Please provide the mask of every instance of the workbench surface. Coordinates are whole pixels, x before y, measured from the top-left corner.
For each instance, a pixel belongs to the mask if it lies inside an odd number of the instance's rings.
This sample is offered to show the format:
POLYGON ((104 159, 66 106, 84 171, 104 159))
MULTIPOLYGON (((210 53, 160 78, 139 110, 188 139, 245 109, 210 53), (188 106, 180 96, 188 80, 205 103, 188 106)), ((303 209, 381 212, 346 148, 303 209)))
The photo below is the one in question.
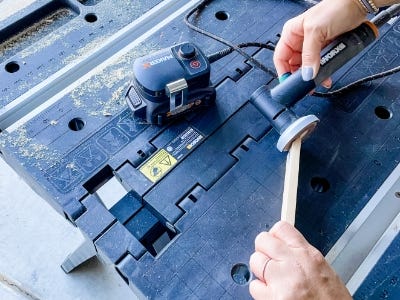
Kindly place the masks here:
MULTIPOLYGON (((248 283, 252 277, 248 269, 248 259, 253 250, 254 237, 262 230, 268 229, 279 219, 286 155, 276 150, 277 134, 266 120, 247 99, 260 85, 275 86, 278 80, 235 52, 212 64, 211 79, 217 90, 216 104, 162 126, 149 125, 134 117, 126 106, 124 97, 132 77, 132 64, 135 58, 184 41, 193 41, 208 55, 224 47, 220 44, 188 29, 182 21, 184 14, 197 4, 199 0, 151 1, 72 0, 62 1, 38 0, 29 5, 25 1, 21 11, 7 19, 0 19, 0 30, 7 37, 2 46, 0 104, 0 149, 4 160, 0 164, 1 226, 0 264, 1 290, 5 297, 53 299, 60 295, 66 299, 125 299, 133 295, 128 286, 141 298, 166 299, 249 298, 248 283), (68 252, 73 251, 83 238, 95 246, 99 256, 107 265, 92 260, 66 276, 59 267, 68 252), (154 164, 158 164, 163 173, 152 174, 154 164), (23 181, 27 182, 41 197, 33 193, 23 181)), ((329 100, 308 96, 292 108, 297 115, 315 114, 321 121, 312 136, 304 142, 301 158, 296 226, 324 255, 328 253, 399 163, 400 132, 399 74, 395 74, 329 100)), ((196 24, 235 43, 260 41, 275 45, 284 21, 310 7, 312 1, 232 0, 235 4, 227 6, 227 1, 214 0, 196 17, 196 24)), ((382 28, 380 39, 333 76, 335 89, 359 78, 399 65, 400 23, 399 19, 382 28)), ((273 68, 271 50, 250 48, 245 52, 273 68)), ((384 286, 373 287, 375 294, 386 294, 384 286)), ((391 285, 391 295, 396 295, 397 281, 391 285)), ((367 285, 362 295, 370 292, 367 285)))

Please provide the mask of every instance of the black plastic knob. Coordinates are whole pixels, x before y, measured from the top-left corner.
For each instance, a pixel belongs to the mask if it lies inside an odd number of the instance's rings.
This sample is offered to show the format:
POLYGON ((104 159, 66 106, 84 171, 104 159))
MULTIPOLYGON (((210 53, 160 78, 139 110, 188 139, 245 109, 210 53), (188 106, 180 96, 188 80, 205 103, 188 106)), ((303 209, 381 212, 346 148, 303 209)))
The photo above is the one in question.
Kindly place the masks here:
POLYGON ((182 58, 189 59, 190 59, 196 56, 196 50, 194 46, 190 44, 183 44, 179 49, 179 54, 182 58))

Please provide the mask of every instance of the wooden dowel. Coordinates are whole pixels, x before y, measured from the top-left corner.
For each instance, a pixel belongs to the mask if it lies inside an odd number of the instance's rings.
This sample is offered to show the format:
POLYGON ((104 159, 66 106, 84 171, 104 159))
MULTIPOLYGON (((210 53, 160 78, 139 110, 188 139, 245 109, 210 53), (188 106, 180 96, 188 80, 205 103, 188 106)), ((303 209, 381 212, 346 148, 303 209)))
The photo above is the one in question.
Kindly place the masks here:
POLYGON ((281 215, 281 220, 285 221, 293 225, 294 225, 295 221, 296 208, 297 194, 298 181, 299 167, 300 158, 301 142, 301 138, 297 138, 292 144, 287 156, 284 186, 282 206, 281 215))

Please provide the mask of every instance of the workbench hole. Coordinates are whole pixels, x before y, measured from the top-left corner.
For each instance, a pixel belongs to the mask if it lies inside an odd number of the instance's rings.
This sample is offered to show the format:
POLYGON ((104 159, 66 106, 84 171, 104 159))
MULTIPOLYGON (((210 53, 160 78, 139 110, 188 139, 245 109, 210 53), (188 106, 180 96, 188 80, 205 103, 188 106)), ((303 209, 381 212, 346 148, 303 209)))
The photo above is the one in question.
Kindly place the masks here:
POLYGON ((89 13, 84 16, 86 17, 84 17, 87 22, 92 23, 96 22, 97 21, 97 17, 96 14, 92 13, 89 13))
POLYGON ((395 196, 396 198, 400 198, 400 192, 395 192, 395 196))
POLYGON ((75 131, 79 131, 83 129, 85 125, 85 122, 80 118, 74 118, 68 123, 68 127, 72 130, 75 131))
POLYGON ((219 20, 224 21, 228 19, 229 18, 229 14, 227 12, 223 11, 219 11, 215 13, 215 17, 219 20))
POLYGON ((386 120, 386 119, 390 119, 392 116, 392 112, 386 107, 383 106, 379 106, 375 108, 375 113, 378 118, 386 120))
POLYGON ((313 190, 314 191, 320 193, 324 193, 328 191, 330 187, 330 184, 328 180, 324 178, 320 177, 313 177, 311 180, 311 186, 313 190))
POLYGON ((233 266, 231 270, 231 276, 233 280, 236 284, 243 285, 247 284, 250 280, 251 274, 247 265, 242 263, 238 263, 233 266))
POLYGON ((19 64, 17 62, 13 61, 8 63, 5 66, 5 70, 9 73, 13 73, 17 72, 20 68, 19 64))

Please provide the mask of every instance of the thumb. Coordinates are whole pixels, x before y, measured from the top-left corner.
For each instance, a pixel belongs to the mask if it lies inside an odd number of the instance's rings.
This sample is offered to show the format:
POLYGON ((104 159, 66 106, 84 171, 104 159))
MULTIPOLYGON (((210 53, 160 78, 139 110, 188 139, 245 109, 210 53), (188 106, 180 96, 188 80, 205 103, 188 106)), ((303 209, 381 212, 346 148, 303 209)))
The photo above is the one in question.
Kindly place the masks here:
POLYGON ((320 62, 320 53, 323 46, 323 42, 321 36, 322 34, 318 30, 315 29, 308 31, 305 30, 304 35, 303 47, 302 52, 302 77, 304 81, 308 81, 314 79, 317 74, 319 70, 320 62))

